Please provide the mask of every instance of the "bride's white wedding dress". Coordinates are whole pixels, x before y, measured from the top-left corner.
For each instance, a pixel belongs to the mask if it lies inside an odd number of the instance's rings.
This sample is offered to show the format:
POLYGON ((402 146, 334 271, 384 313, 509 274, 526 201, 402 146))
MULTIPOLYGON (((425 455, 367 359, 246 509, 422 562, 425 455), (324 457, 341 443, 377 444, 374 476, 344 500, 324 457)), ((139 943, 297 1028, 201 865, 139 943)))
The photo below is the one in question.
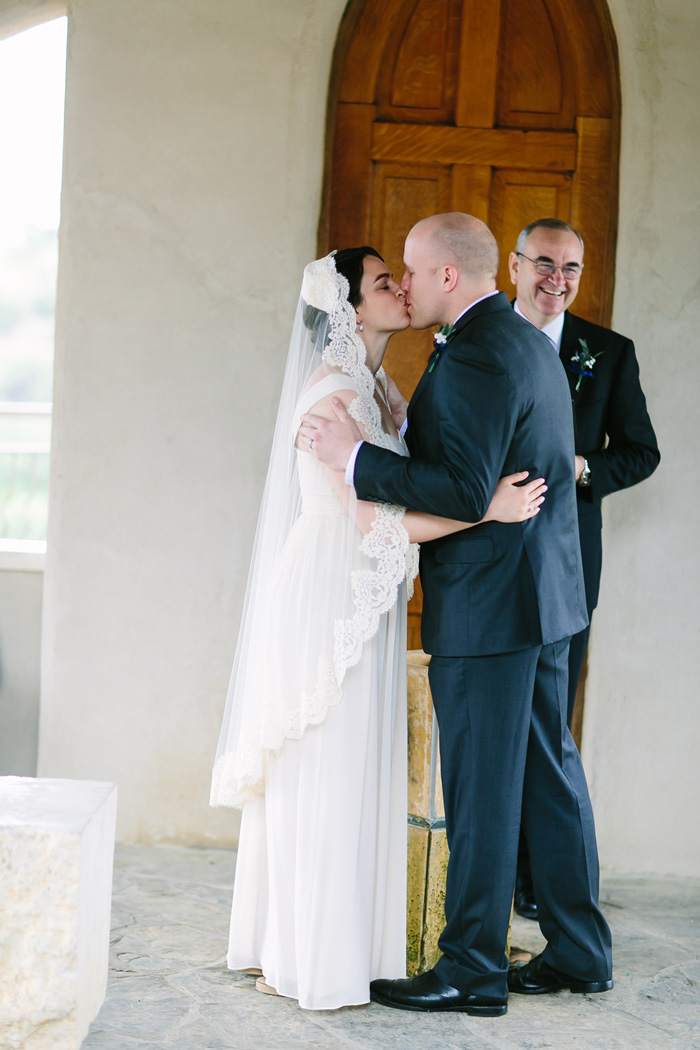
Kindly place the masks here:
POLYGON ((330 255, 307 265, 293 328, 234 662, 212 780, 211 804, 243 809, 227 960, 231 969, 261 968, 268 984, 306 1008, 325 1009, 369 1002, 369 981, 405 975, 407 742, 406 717, 406 598, 418 565, 418 546, 410 544, 402 508, 356 503, 353 488, 335 484, 312 455, 294 448, 302 414, 339 391, 352 391, 348 409, 370 442, 407 455, 404 441, 387 433, 388 411, 384 372, 370 372, 347 282, 330 255))
MULTIPOLYGON (((348 544, 348 529, 357 529, 322 467, 310 454, 296 452, 303 507, 284 546, 275 575, 274 593, 267 605, 265 651, 258 653, 254 687, 284 696, 279 708, 298 713, 301 695, 306 696, 305 726, 292 726, 278 750, 266 756, 263 793, 243 803, 227 961, 230 969, 261 968, 268 984, 306 1008, 325 1009, 369 1002, 369 980, 405 976, 406 881, 406 581, 383 574, 381 555, 372 546, 393 548, 408 553, 408 538, 396 508, 377 508, 377 517, 365 542, 348 544), (338 664, 338 637, 347 647, 345 676, 329 685, 318 678, 319 656, 334 649, 338 664), (345 632, 338 632, 338 610, 345 611, 345 632), (348 589, 349 567, 354 581, 352 594, 348 589)), ((330 375, 304 396, 294 416, 309 410, 320 397, 353 385, 346 375, 330 375)), ((404 440, 384 435, 383 443, 406 456, 404 440)))

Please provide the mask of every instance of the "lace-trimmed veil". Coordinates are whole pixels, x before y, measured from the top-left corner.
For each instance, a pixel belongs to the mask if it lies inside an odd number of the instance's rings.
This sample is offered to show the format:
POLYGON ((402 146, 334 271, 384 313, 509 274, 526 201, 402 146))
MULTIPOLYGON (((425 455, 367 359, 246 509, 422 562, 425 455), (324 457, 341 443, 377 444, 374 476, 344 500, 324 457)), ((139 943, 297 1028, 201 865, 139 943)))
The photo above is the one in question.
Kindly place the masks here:
MULTIPOLYGON (((294 532, 301 527, 302 499, 297 458, 309 455, 294 448, 300 415, 331 390, 351 389, 356 395, 349 409, 372 443, 393 448, 395 440, 385 433, 375 393, 375 377, 365 363, 365 346, 357 333, 354 307, 348 302, 349 282, 336 270, 333 254, 307 265, 294 322, 264 493, 257 528, 237 648, 213 774, 210 805, 241 807, 246 800, 263 793, 267 756, 278 753, 286 739, 298 739, 308 726, 322 723, 330 706, 341 701, 344 675, 361 657, 364 645, 376 634, 381 616, 395 605, 405 578, 411 587, 417 568, 417 546, 409 544, 402 508, 376 505, 371 530, 363 535, 353 519, 354 496, 347 513, 334 493, 335 517, 341 517, 339 554, 330 568, 308 561, 301 594, 290 594, 284 582, 294 554, 294 532)), ((376 380, 385 382, 381 368, 376 380)))

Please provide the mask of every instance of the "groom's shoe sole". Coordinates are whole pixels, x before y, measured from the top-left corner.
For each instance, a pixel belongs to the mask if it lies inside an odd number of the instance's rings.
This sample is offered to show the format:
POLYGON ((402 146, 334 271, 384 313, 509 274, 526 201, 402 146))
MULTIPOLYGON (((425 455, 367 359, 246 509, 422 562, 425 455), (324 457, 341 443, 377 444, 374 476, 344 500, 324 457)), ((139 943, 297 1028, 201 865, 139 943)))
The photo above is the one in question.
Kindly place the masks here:
POLYGON ((483 1004, 476 1002, 472 1004, 460 1005, 413 1005, 398 1003, 371 992, 370 997, 372 1001, 388 1007, 421 1012, 463 1012, 473 1016, 491 1017, 502 1016, 507 1013, 507 1003, 483 1004))

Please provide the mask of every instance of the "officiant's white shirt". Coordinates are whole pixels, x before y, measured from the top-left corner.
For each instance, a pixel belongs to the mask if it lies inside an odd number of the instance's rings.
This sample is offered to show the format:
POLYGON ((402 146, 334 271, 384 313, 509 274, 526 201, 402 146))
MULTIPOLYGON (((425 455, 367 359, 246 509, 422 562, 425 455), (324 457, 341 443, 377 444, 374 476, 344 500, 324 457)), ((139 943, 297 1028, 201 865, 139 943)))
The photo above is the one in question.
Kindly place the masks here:
MULTIPOLYGON (((540 329, 550 340, 558 353, 560 353, 565 311, 563 311, 540 329)), ((525 315, 520 308, 516 298, 514 309, 516 313, 529 323, 533 323, 525 315)))

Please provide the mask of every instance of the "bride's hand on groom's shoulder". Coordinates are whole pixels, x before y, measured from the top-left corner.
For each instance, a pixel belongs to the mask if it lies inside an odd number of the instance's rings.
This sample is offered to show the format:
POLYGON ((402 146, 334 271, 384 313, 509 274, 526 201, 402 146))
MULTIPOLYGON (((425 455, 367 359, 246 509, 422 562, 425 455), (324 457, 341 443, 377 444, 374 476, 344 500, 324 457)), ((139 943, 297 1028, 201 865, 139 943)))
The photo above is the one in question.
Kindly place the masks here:
POLYGON ((534 517, 538 514, 548 488, 543 478, 537 478, 522 484, 530 472, 523 471, 501 478, 497 486, 486 514, 483 520, 510 523, 522 522, 534 517))

